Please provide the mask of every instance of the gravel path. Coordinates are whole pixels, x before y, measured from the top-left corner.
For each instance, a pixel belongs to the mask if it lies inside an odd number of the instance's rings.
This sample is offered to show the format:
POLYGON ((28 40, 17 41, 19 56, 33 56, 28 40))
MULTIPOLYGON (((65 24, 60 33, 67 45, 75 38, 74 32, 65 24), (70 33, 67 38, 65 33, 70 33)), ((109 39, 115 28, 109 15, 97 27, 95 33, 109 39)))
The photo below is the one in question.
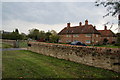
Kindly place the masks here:
POLYGON ((5 49, 0 48, 0 51, 8 51, 19 50, 27 50, 27 48, 3 48, 5 49))

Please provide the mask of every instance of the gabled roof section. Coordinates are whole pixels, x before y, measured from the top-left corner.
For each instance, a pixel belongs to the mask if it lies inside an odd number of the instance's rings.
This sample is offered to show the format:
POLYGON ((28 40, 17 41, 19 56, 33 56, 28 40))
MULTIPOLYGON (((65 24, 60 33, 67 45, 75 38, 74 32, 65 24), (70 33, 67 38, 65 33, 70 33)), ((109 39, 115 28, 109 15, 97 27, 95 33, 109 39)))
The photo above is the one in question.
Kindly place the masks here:
POLYGON ((58 33, 58 35, 69 34, 101 34, 91 25, 83 25, 81 26, 76 26, 70 27, 66 27, 58 33))
POLYGON ((110 30, 98 30, 100 33, 102 37, 116 37, 116 35, 110 30))

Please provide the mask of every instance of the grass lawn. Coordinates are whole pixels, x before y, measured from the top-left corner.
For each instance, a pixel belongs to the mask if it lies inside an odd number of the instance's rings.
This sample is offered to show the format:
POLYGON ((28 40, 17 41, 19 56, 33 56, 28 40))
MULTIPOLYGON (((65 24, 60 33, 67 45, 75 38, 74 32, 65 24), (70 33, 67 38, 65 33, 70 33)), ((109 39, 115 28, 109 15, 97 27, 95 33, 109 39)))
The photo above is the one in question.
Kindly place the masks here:
MULTIPOLYGON (((120 46, 108 45, 95 45, 95 47, 101 47, 112 48, 120 48, 120 46)), ((87 45, 90 46, 92 45, 87 45)))
POLYGON ((22 50, 20 51, 3 51, 2 60, 2 74, 3 78, 115 78, 119 76, 120 76, 120 74, 107 70, 102 69, 88 66, 72 62, 61 59, 54 58, 52 57, 46 56, 36 53, 29 51, 22 50))
POLYGON ((27 42, 25 41, 19 41, 19 47, 22 48, 27 47, 27 42))
POLYGON ((120 48, 120 46, 108 45, 102 45, 98 46, 95 47, 103 47, 114 48, 120 48))

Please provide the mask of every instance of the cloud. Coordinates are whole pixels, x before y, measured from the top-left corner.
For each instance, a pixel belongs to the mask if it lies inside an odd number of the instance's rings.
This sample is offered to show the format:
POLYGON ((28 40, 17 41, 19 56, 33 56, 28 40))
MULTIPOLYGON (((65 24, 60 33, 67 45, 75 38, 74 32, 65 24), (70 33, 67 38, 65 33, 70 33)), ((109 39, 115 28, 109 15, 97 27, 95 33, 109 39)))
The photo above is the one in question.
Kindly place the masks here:
POLYGON ((102 25, 108 21, 115 22, 113 23, 118 24, 114 21, 118 20, 112 17, 108 17, 104 19, 103 20, 103 15, 107 14, 106 13, 106 9, 102 7, 95 7, 95 4, 92 2, 3 2, 2 9, 3 17, 2 15, 3 25, 3 29, 8 30, 12 30, 16 28, 18 28, 22 31, 20 32, 28 32, 28 29, 33 28, 38 28, 46 31, 50 29, 53 29, 57 31, 57 32, 61 30, 61 29, 65 27, 67 22, 71 22, 72 24, 79 25, 77 24, 81 21, 84 24, 85 19, 88 19, 90 24, 96 25, 98 29, 103 29, 104 26, 102 25))
POLYGON ((12 21, 7 21, 3 23, 3 30, 10 31, 11 32, 17 28, 17 30, 18 28, 20 32, 23 33, 23 32, 27 34, 28 34, 29 30, 28 32, 29 29, 37 28, 35 29, 43 30, 47 32, 49 30, 56 30, 58 32, 63 29, 66 25, 67 24, 57 24, 53 25, 41 24, 28 22, 19 20, 10 20, 12 21), (13 23, 14 23, 14 24, 13 25, 13 23))

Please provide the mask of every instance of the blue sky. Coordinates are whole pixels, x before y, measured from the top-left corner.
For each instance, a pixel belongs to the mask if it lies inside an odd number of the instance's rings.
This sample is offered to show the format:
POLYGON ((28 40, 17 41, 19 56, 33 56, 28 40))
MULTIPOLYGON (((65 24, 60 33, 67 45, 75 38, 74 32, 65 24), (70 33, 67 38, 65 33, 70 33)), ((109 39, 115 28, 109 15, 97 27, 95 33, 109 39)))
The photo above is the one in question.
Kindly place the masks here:
POLYGON ((54 29, 55 30, 58 32, 65 27, 67 22, 70 22, 71 24, 71 26, 79 25, 80 20, 84 25, 84 21, 87 19, 91 25, 92 23, 93 27, 94 25, 98 28, 96 29, 104 29, 104 25, 103 24, 107 23, 109 20, 110 22, 108 25, 108 29, 110 28, 112 23, 114 23, 114 26, 112 27, 112 31, 117 32, 117 30, 114 30, 118 27, 117 24, 117 18, 115 17, 109 17, 103 18, 103 16, 107 13, 105 8, 103 7, 96 7, 94 2, 2 2, 2 29, 6 30, 7 31, 13 31, 13 29, 18 28, 21 32, 28 33, 28 30, 33 28, 37 28, 37 29, 46 31, 54 29))

